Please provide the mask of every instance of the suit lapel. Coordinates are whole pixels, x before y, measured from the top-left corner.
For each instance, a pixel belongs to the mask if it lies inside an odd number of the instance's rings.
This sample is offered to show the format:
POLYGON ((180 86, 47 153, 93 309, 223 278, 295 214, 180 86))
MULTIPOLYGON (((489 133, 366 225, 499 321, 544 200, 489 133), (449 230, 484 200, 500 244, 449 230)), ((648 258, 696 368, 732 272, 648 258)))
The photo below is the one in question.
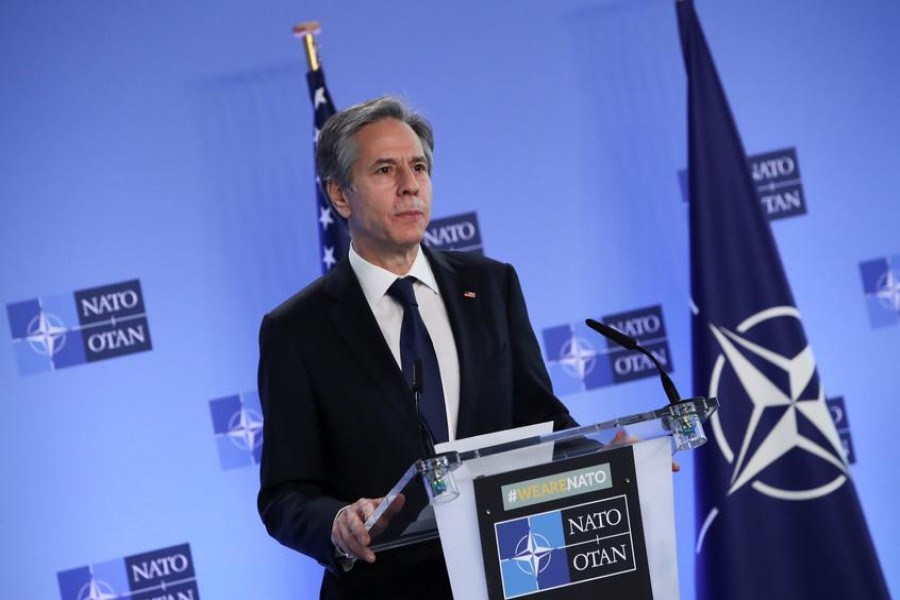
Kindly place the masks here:
POLYGON ((465 293, 477 290, 476 282, 471 281, 466 272, 440 252, 433 252, 423 246, 441 293, 441 297, 446 307, 458 355, 460 374, 460 392, 456 438, 467 437, 474 427, 476 402, 480 380, 482 348, 479 343, 479 307, 477 297, 468 297, 465 293))
MULTIPOLYGON (((328 316, 338 335, 343 339, 358 363, 360 369, 373 387, 372 400, 375 401, 376 389, 384 397, 386 409, 395 411, 402 428, 406 427, 413 432, 417 426, 411 393, 371 311, 361 287, 346 257, 330 273, 326 282, 325 292, 335 300, 328 309, 328 316)), ((373 402, 372 410, 381 410, 373 402)))

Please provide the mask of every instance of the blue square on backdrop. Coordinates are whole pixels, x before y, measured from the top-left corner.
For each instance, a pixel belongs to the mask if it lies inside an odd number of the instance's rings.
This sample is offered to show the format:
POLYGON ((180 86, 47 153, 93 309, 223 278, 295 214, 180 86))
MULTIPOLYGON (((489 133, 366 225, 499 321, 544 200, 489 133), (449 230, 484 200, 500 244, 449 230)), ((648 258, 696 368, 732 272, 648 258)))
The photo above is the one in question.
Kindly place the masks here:
POLYGON ((86 360, 84 352, 84 346, 81 331, 73 330, 66 331, 66 339, 61 349, 54 354, 53 359, 54 368, 63 368, 75 365, 83 364, 86 360))
POLYGON ((562 350, 572 337, 573 333, 570 324, 547 328, 543 330, 543 334, 545 357, 546 361, 550 362, 558 360, 561 356, 562 350))
POLYGON ((885 306, 880 298, 873 296, 866 297, 866 302, 870 323, 873 328, 878 328, 896 325, 900 319, 900 313, 891 310, 885 306))
POLYGON ((529 533, 529 527, 527 518, 523 518, 496 524, 495 527, 499 556, 500 560, 513 558, 516 553, 516 549, 519 541, 529 533))
POLYGON ((216 438, 216 442, 218 450, 221 466, 225 470, 227 470, 249 466, 253 463, 253 455, 245 449, 238 447, 228 435, 221 435, 216 438))
POLYGON ((884 258, 860 262, 860 268, 864 292, 867 294, 875 294, 878 290, 878 283, 881 277, 886 273, 889 268, 888 260, 884 258))
POLYGON ((539 589, 543 590, 563 586, 571 583, 568 565, 568 556, 564 548, 557 548, 551 552, 549 560, 546 564, 545 568, 538 573, 537 580, 539 589))
POLYGON ((538 591, 537 579, 533 575, 526 573, 512 560, 508 560, 501 563, 501 575, 503 583, 504 598, 511 598, 517 596, 533 593, 538 591))
POLYGON ((52 370, 53 366, 50 357, 40 354, 33 349, 27 340, 19 339, 14 342, 14 352, 16 357, 17 367, 19 375, 29 375, 52 370))
POLYGON ((888 257, 888 262, 890 267, 896 270, 900 269, 900 254, 896 254, 888 257))
POLYGON ((611 385, 615 382, 612 366, 612 361, 615 359, 616 353, 611 353, 605 356, 598 356, 593 365, 592 369, 586 374, 584 382, 585 388, 590 390, 611 385))
POLYGON ((51 314, 55 316, 62 321, 66 328, 70 330, 80 328, 80 324, 78 319, 77 308, 72 295, 56 295, 42 298, 42 304, 44 312, 51 314))
POLYGON ((552 511, 530 517, 531 531, 544 537, 552 548, 562 548, 566 546, 561 513, 558 511, 552 511))
POLYGON ((57 576, 60 590, 61 600, 79 600, 79 592, 90 583, 91 575, 89 567, 84 566, 79 568, 58 572, 57 576))
POLYGON ((562 365, 558 364, 549 364, 548 369, 554 393, 559 396, 568 395, 584 392, 585 388, 582 382, 568 373, 562 365))
POLYGON ((225 434, 230 430, 229 423, 234 414, 240 411, 242 406, 240 396, 238 395, 233 395, 210 401, 210 408, 213 424, 213 429, 216 434, 225 434))
POLYGON ((94 579, 98 581, 106 584, 120 597, 124 597, 129 589, 128 574, 126 570, 124 560, 119 559, 93 565, 92 569, 94 579))
POLYGON ((241 394, 241 401, 244 407, 255 411, 260 414, 262 413, 261 405, 259 397, 258 391, 252 391, 241 394))
POLYGON ((7 313, 9 321, 11 336, 14 339, 24 338, 28 336, 28 326, 31 321, 41 313, 40 304, 37 298, 24 301, 7 304, 7 313))

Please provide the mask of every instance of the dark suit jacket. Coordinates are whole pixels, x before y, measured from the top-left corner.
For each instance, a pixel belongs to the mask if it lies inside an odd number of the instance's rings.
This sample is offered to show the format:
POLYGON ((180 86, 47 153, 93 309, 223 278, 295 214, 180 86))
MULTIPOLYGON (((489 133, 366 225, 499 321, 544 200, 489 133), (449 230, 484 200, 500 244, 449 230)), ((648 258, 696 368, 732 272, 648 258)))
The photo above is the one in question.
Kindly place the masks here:
MULTIPOLYGON (((270 534, 285 545, 313 557, 352 586, 385 578, 396 551, 372 565, 361 563, 348 573, 342 573, 335 561, 330 535, 333 518, 341 507, 362 497, 383 497, 410 464, 421 456, 419 429, 411 394, 381 332, 347 259, 330 272, 265 316, 260 331, 259 389, 265 418, 258 509, 270 534)), ((554 394, 528 316, 516 273, 512 266, 467 253, 425 251, 448 312, 460 362, 460 394, 457 439, 553 419, 558 428, 575 424, 554 394)), ((406 567, 439 554, 438 546, 396 559, 406 567)))

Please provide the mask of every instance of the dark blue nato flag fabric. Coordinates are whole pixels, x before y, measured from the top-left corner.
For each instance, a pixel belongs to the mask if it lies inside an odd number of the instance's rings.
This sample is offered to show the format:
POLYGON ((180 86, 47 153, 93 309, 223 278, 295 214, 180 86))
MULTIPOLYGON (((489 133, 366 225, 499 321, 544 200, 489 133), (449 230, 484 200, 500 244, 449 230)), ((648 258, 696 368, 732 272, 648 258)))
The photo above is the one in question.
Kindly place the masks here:
MULTIPOLYGON (((342 258, 348 254, 350 241, 348 228, 345 221, 335 213, 317 178, 316 183, 316 217, 318 221, 320 248, 320 257, 323 274, 327 272, 342 258)), ((318 140, 318 135, 328 118, 332 116, 336 111, 326 84, 323 70, 320 68, 314 71, 307 71, 307 81, 314 114, 314 153, 318 140)))
POLYGON ((690 215, 693 318, 694 383, 696 394, 718 396, 721 408, 706 427, 711 441, 696 452, 697 534, 697 592, 701 599, 873 599, 889 597, 839 439, 827 409, 816 366, 769 227, 748 172, 744 150, 691 0, 681 0, 677 5, 681 41, 688 78, 690 215))

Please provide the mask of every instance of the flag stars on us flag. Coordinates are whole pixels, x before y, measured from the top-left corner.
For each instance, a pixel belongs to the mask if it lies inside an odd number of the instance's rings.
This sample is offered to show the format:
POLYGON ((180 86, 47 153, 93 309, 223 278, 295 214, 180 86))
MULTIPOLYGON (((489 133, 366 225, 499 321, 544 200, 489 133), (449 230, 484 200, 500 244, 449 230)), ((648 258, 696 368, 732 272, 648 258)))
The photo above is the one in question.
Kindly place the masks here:
POLYGON ((327 269, 331 269, 337 262, 334 255, 334 247, 325 247, 323 250, 323 256, 322 260, 325 265, 327 269))
POLYGON ((329 226, 334 223, 331 207, 326 206, 322 206, 320 209, 320 214, 319 221, 322 226, 323 230, 327 231, 329 226))
POLYGON ((314 93, 314 110, 318 109, 321 104, 326 104, 327 100, 326 101, 325 90, 323 87, 317 87, 314 93))
MULTIPOLYGON (((336 265, 339 260, 346 256, 349 246, 349 236, 344 222, 335 213, 322 187, 320 178, 316 176, 317 219, 319 223, 319 246, 320 256, 323 272, 327 272, 336 265)), ((324 74, 322 69, 307 72, 307 80, 310 97, 313 107, 313 138, 314 146, 318 145, 322 129, 327 121, 335 112, 331 97, 324 80, 324 74)))

